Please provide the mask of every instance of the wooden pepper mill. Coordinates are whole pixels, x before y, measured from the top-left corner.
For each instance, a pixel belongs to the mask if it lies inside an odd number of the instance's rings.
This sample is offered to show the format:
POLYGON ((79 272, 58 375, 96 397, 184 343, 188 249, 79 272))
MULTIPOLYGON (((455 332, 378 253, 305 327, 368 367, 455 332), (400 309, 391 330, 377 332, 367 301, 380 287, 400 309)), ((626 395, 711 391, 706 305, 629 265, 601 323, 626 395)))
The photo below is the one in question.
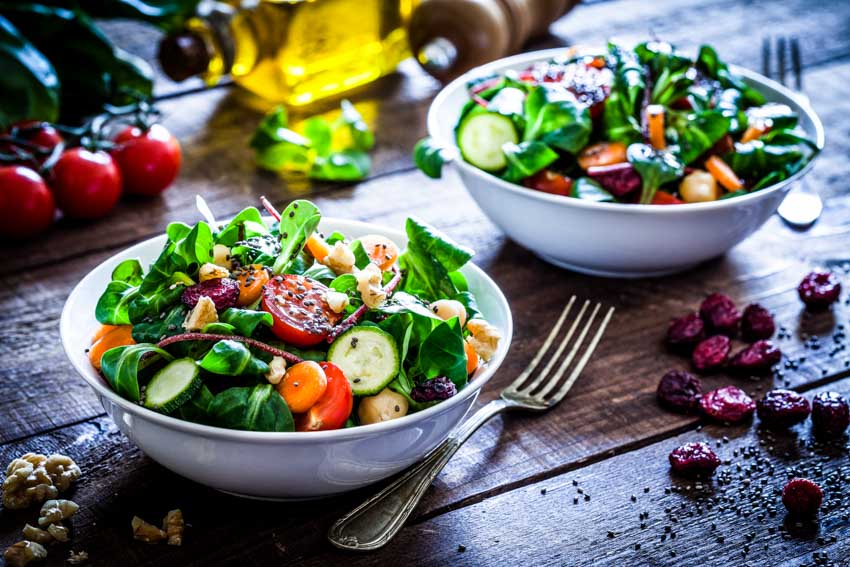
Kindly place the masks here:
POLYGON ((422 0, 412 14, 409 26, 409 39, 412 52, 421 65, 429 74, 442 81, 448 81, 474 67, 518 51, 529 39, 546 33, 550 24, 573 8, 581 0, 422 0))

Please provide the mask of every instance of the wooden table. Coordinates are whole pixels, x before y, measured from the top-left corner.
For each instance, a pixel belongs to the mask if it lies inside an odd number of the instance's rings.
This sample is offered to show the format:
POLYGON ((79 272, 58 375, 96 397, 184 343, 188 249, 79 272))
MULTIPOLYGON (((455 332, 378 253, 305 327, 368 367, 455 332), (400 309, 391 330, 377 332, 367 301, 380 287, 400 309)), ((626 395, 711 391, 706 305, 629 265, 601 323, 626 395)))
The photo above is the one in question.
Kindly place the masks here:
MULTIPOLYGON (((193 90, 198 84, 158 83, 166 125, 182 140, 185 162, 179 181, 160 200, 124 202, 112 216, 93 224, 61 223, 45 238, 20 245, 3 244, 4 267, 0 289, 0 464, 26 451, 68 453, 80 464, 85 474, 70 495, 79 504, 72 544, 52 548, 48 565, 60 565, 70 549, 88 551, 94 565, 445 565, 796 565, 827 561, 850 566, 850 469, 845 441, 829 446, 814 443, 807 424, 784 434, 771 434, 753 426, 721 427, 663 411, 653 400, 657 380, 669 368, 685 368, 686 362, 665 352, 661 340, 668 317, 693 309, 705 294, 721 289, 742 303, 757 300, 771 309, 788 333, 777 342, 795 367, 754 383, 719 375, 704 379, 706 389, 734 382, 757 396, 777 385, 807 393, 831 389, 850 395, 850 352, 843 349, 847 304, 819 317, 804 316, 794 288, 812 266, 826 264, 842 269, 850 258, 850 197, 848 193, 850 125, 850 3, 801 0, 665 0, 647 1, 590 1, 553 26, 553 36, 528 48, 604 41, 609 35, 636 42, 651 32, 687 48, 713 42, 726 60, 758 69, 762 33, 796 34, 801 40, 806 71, 805 88, 826 126, 828 145, 807 181, 827 200, 823 219, 808 232, 792 232, 776 218, 725 257, 678 276, 641 281, 595 279, 556 269, 504 237, 470 200, 454 176, 431 182, 413 168, 410 148, 425 131, 425 111, 440 86, 411 64, 353 97, 377 130, 372 178, 355 186, 293 184, 254 169, 247 141, 261 114, 243 104, 236 89, 193 90), (89 388, 74 373, 59 344, 58 317, 69 290, 88 270, 125 246, 160 233, 169 221, 199 219, 192 204, 197 193, 204 196, 219 216, 229 215, 267 195, 281 208, 292 198, 310 196, 325 213, 399 227, 412 212, 477 250, 476 261, 494 277, 511 302, 517 327, 509 359, 479 398, 479 405, 492 399, 529 361, 564 301, 573 294, 616 305, 616 320, 572 393, 555 411, 540 417, 507 416, 490 422, 451 461, 401 534, 384 551, 359 555, 338 552, 325 541, 324 532, 337 517, 371 493, 370 489, 327 500, 280 505, 236 499, 180 478, 147 458, 117 431, 89 388), (700 485, 670 477, 666 456, 672 448, 691 440, 709 440, 725 462, 712 482, 700 485), (828 501, 816 525, 788 523, 777 494, 788 476, 806 475, 823 484, 828 501), (130 517, 155 519, 180 506, 190 524, 183 547, 151 546, 131 540, 130 517)), ((110 24, 109 33, 136 52, 150 57, 156 34, 129 24, 110 24)), ((33 513, 1 510, 0 547, 12 544, 33 513)))

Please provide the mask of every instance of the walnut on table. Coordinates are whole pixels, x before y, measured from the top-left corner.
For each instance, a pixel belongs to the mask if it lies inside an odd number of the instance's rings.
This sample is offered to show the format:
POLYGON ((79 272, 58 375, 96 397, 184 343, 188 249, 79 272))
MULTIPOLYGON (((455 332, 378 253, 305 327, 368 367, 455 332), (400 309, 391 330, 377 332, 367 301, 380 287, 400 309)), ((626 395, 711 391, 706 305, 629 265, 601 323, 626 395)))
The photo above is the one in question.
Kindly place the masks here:
POLYGON ((20 541, 7 548, 4 553, 4 559, 7 567, 24 567, 34 561, 43 561, 47 556, 47 550, 39 543, 28 541, 20 541))
POLYGON ((35 542, 44 545, 53 543, 54 537, 47 531, 31 525, 27 523, 22 530, 22 534, 25 540, 35 542))
POLYGON ((134 539, 136 539, 148 543, 159 543, 162 541, 167 539, 167 533, 163 530, 145 521, 137 516, 134 516, 131 523, 134 539))
POLYGON ((177 546, 181 546, 184 529, 185 525, 181 509, 176 509, 168 512, 164 520, 164 524, 163 528, 167 534, 167 541, 168 545, 177 546))
POLYGON ((74 515, 80 507, 75 502, 68 500, 59 500, 49 500, 45 502, 41 509, 38 522, 39 526, 43 528, 52 524, 58 523, 74 515))
POLYGON ((85 563, 89 560, 89 554, 85 551, 80 551, 78 552, 70 551, 69 556, 66 561, 69 565, 77 565, 85 563))
POLYGON ((55 498, 61 492, 68 489, 74 481, 80 477, 81 471, 74 461, 67 456, 55 454, 49 456, 33 453, 27 453, 9 463, 6 472, 6 476, 2 485, 4 507, 8 509, 22 509, 47 500, 55 498))

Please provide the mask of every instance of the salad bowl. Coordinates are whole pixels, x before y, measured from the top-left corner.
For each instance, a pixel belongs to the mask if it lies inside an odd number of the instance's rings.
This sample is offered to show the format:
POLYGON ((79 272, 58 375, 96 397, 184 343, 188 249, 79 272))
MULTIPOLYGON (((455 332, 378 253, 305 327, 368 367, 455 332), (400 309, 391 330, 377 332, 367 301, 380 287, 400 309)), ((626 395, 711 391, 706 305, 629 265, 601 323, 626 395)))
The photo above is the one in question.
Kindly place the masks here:
MULTIPOLYGON (((150 457, 173 472, 210 487, 244 497, 284 500, 324 497, 360 488, 388 477, 420 460, 441 443, 462 420, 475 401, 479 391, 497 371, 509 348, 512 332, 512 318, 506 299, 495 283, 477 266, 468 264, 462 268, 481 311, 503 334, 498 349, 487 365, 478 368, 468 385, 448 400, 418 412, 394 420, 352 428, 310 432, 263 432, 226 429, 185 421, 148 409, 119 396, 92 366, 86 353, 92 335, 99 326, 94 314, 99 295, 110 280, 112 269, 125 259, 138 258, 144 266, 156 259, 167 237, 163 235, 140 243, 110 258, 92 270, 72 291, 62 313, 60 329, 63 346, 75 369, 90 386, 118 428, 150 457)), ((402 246, 408 241, 404 233, 356 221, 324 218, 318 228, 327 233, 339 231, 354 237, 370 234, 384 235, 402 246)))
MULTIPOLYGON (((485 214, 511 238, 546 261, 561 267, 590 275, 631 278, 659 276, 685 270, 724 253, 753 233, 771 217, 789 191, 812 167, 814 159, 788 178, 763 189, 735 198, 675 206, 654 204, 634 205, 578 199, 531 190, 487 172, 458 157, 451 162, 464 186, 485 214)), ((460 155, 455 136, 455 127, 468 100, 467 83, 510 70, 521 71, 538 62, 546 61, 564 53, 563 47, 528 53, 502 59, 474 69, 450 83, 436 97, 429 110, 427 122, 429 136, 450 155, 460 155)), ((751 71, 730 65, 729 69, 771 102, 786 104, 797 114, 799 127, 819 150, 825 143, 821 121, 806 100, 778 83, 751 71)), ((588 53, 601 52, 587 48, 588 53)))

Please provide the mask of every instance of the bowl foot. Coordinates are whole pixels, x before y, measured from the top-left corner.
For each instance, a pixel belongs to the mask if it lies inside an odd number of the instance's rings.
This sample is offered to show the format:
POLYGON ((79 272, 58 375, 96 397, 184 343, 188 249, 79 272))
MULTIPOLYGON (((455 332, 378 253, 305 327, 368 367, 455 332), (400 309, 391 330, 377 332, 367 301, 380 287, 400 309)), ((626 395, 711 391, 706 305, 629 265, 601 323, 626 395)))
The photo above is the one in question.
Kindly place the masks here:
POLYGON ((335 494, 307 497, 269 497, 247 494, 220 489, 216 489, 218 491, 235 497, 252 500, 272 502, 298 502, 303 501, 318 500, 335 496, 335 494))
POLYGON ((563 261, 543 254, 537 254, 541 259, 556 266, 572 271, 587 275, 610 278, 629 279, 647 278, 664 276, 685 271, 698 265, 700 263, 687 264, 687 265, 657 270, 618 270, 614 271, 602 270, 588 267, 563 261))

